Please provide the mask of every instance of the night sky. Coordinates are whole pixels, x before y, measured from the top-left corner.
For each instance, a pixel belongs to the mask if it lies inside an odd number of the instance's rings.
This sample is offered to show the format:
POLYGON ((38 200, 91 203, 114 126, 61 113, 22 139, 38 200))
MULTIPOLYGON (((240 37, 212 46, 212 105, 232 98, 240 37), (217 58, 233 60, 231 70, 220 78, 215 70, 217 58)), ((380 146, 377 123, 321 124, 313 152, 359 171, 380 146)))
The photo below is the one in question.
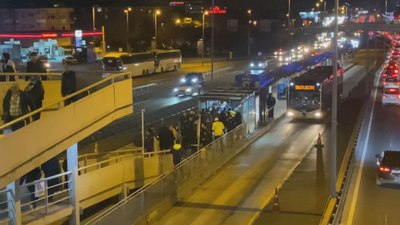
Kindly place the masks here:
MULTIPOLYGON (((155 6, 168 5, 169 0, 0 0, 0 8, 29 7, 50 7, 56 4, 67 7, 88 7, 95 5, 119 7, 132 6, 155 6)), ((260 7, 273 8, 283 4, 287 4, 285 0, 275 1, 277 0, 215 0, 216 4, 229 5, 236 7, 260 7), (279 1, 279 5, 275 3, 279 1)), ((384 4, 384 0, 345 0, 347 1, 340 0, 340 5, 346 2, 355 7, 378 8, 384 4)), ((292 3, 297 10, 311 9, 318 0, 292 0, 292 3)), ((334 0, 328 0, 328 8, 333 7, 334 0)), ((389 4, 394 1, 388 0, 389 4)), ((212 0, 203 0, 207 2, 212 0)))

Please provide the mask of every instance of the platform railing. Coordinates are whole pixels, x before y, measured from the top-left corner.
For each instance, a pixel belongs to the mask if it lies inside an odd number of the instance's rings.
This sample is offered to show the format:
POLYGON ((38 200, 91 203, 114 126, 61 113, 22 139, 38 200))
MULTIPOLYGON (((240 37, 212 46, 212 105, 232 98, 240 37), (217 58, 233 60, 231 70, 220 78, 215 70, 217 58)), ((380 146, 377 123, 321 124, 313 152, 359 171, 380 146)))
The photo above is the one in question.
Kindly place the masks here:
POLYGON ((104 212, 100 215, 90 220, 85 224, 94 224, 98 225, 107 224, 134 224, 149 214, 160 204, 164 202, 170 202, 173 204, 180 199, 185 197, 213 174, 226 163, 234 157, 241 150, 240 146, 245 144, 243 140, 246 138, 247 130, 247 124, 243 123, 222 137, 214 141, 178 164, 173 171, 163 174, 148 185, 138 190, 126 198, 104 212))

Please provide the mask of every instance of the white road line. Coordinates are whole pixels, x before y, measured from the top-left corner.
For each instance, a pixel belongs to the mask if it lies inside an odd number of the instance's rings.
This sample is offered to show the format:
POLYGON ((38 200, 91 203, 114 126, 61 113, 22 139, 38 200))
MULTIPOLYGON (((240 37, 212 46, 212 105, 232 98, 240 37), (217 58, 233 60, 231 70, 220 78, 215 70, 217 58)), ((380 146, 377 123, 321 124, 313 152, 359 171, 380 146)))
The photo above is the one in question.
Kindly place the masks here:
MULTIPOLYGON (((372 125, 372 121, 374 113, 375 100, 377 95, 377 89, 379 88, 375 88, 373 98, 372 109, 371 107, 372 112, 371 112, 368 124, 368 129, 365 141, 364 142, 363 150, 362 154, 361 163, 359 167, 357 169, 357 175, 355 187, 354 198, 352 198, 349 214, 347 221, 345 224, 348 225, 352 225, 354 214, 355 208, 359 195, 360 184, 362 176, 366 153, 370 135, 370 130, 372 125)), ((378 75, 375 82, 375 86, 378 87, 379 81, 379 77, 378 75)))

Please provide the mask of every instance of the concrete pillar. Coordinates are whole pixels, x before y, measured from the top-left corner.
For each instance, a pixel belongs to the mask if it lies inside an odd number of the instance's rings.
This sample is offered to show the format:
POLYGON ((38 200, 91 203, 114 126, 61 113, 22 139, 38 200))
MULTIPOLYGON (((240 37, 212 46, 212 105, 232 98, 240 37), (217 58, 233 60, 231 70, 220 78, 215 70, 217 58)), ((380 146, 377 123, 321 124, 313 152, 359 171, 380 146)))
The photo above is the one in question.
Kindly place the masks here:
POLYGON ((21 194, 19 180, 17 180, 7 185, 7 190, 10 190, 7 194, 8 205, 9 215, 10 224, 18 225, 22 225, 21 203, 21 194))
POLYGON ((68 171, 72 172, 69 179, 70 180, 69 185, 70 191, 69 189, 69 194, 71 199, 70 202, 71 204, 74 208, 69 220, 69 224, 72 225, 79 225, 80 223, 80 216, 79 201, 77 197, 77 188, 78 166, 78 146, 76 142, 75 144, 68 148, 67 153, 67 165, 68 171))

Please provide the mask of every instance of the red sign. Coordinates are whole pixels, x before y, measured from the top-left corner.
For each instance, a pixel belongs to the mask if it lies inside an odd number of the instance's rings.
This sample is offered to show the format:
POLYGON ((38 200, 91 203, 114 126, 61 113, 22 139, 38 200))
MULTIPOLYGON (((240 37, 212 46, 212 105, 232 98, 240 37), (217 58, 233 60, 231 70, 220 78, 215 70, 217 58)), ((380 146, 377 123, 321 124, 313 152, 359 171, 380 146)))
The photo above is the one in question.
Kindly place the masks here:
POLYGON ((221 9, 217 6, 215 6, 212 10, 208 10, 208 13, 211 14, 226 14, 226 10, 225 9, 221 9))

